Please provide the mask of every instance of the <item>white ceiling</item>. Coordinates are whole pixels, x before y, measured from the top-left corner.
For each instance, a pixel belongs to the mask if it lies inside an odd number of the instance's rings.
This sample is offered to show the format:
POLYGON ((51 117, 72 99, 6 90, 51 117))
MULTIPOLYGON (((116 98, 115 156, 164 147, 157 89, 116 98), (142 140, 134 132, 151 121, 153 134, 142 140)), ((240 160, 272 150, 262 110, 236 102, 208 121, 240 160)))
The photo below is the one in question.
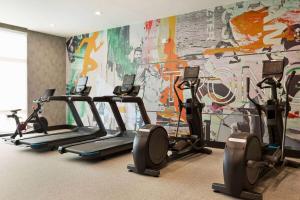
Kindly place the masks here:
POLYGON ((216 6, 230 4, 238 0, 0 0, 0 22, 8 24, 27 28, 31 30, 42 32, 65 37, 85 33, 101 30, 114 27, 138 23, 142 23, 148 20, 186 13, 207 8, 212 8, 216 6), (101 11, 103 14, 99 16, 94 15, 95 11, 101 11))

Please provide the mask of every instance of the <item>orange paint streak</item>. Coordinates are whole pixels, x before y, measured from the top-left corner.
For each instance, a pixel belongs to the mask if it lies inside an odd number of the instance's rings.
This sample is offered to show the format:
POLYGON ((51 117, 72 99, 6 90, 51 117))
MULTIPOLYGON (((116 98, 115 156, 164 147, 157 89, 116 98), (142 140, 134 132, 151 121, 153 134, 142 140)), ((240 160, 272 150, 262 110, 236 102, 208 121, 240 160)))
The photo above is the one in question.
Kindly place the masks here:
POLYGON ((262 9, 255 11, 249 11, 242 14, 233 18, 230 20, 236 31, 240 33, 245 35, 256 36, 263 32, 264 18, 268 15, 268 11, 267 8, 262 8, 262 9))
POLYGON ((164 92, 161 92, 160 102, 161 101, 163 103, 167 103, 169 92, 169 88, 167 88, 162 91, 164 92))
POLYGON ((155 64, 155 67, 157 71, 160 71, 160 64, 155 64))
POLYGON ((80 50, 85 43, 87 45, 84 54, 83 63, 83 67, 81 72, 81 76, 87 76, 87 73, 96 69, 98 66, 97 62, 93 59, 91 57, 92 52, 96 52, 103 46, 103 42, 100 43, 99 46, 96 46, 96 40, 99 34, 99 32, 94 32, 92 36, 88 38, 83 39, 80 44, 76 52, 80 51, 80 50))
POLYGON ((233 31, 245 37, 236 41, 248 42, 248 44, 236 47, 222 48, 208 49, 203 52, 206 55, 213 55, 218 53, 233 52, 237 51, 247 53, 251 53, 255 52, 255 50, 263 48, 267 48, 273 45, 268 45, 264 44, 263 39, 265 36, 277 30, 276 29, 272 30, 265 31, 264 28, 265 25, 269 25, 277 23, 283 23, 289 26, 285 32, 272 38, 285 38, 290 41, 294 40, 294 33, 289 27, 300 22, 300 10, 294 10, 288 11, 283 15, 268 22, 264 23, 264 19, 268 14, 268 8, 266 7, 256 11, 249 11, 237 16, 230 20, 232 27, 233 31))
MULTIPOLYGON (((170 88, 174 86, 173 85, 174 77, 180 75, 179 71, 179 67, 186 67, 189 65, 186 61, 179 59, 177 54, 176 53, 176 46, 174 41, 175 37, 176 23, 176 17, 170 17, 169 20, 169 38, 166 44, 164 45, 165 63, 162 73, 162 78, 167 81, 170 81, 170 87, 166 88, 162 93, 160 100, 161 104, 167 105, 168 101, 168 97, 171 91, 172 91, 171 96, 173 97, 174 101, 174 107, 177 113, 179 110, 179 104, 178 100, 175 95, 174 91, 170 88)), ((183 91, 179 90, 178 89, 178 94, 181 99, 183 98, 183 91)), ((186 113, 183 109, 182 115, 182 119, 186 119, 186 113)))
POLYGON ((300 10, 290 10, 292 11, 287 11, 285 14, 275 20, 278 22, 280 22, 285 24, 289 26, 300 23, 300 10))
POLYGON ((265 45, 263 41, 264 36, 274 31, 264 31, 264 19, 268 14, 268 8, 262 8, 262 9, 255 11, 249 11, 235 17, 230 20, 232 27, 233 31, 234 31, 244 37, 237 41, 247 42, 247 44, 242 46, 225 48, 208 49, 204 51, 204 54, 208 55, 212 55, 218 53, 231 52, 238 51, 246 53, 252 53, 257 49, 268 47, 271 45, 265 45))
POLYGON ((283 23, 287 25, 287 29, 281 34, 280 34, 274 38, 284 38, 288 40, 288 41, 292 41, 295 40, 295 34, 293 30, 292 31, 291 26, 295 24, 299 24, 300 22, 300 10, 290 10, 292 11, 288 11, 280 17, 275 19, 270 22, 271 23, 275 24, 276 23, 283 23))
POLYGON ((283 33, 275 37, 276 38, 285 38, 289 41, 291 41, 295 40, 295 35, 293 30, 289 27, 283 32, 283 33))

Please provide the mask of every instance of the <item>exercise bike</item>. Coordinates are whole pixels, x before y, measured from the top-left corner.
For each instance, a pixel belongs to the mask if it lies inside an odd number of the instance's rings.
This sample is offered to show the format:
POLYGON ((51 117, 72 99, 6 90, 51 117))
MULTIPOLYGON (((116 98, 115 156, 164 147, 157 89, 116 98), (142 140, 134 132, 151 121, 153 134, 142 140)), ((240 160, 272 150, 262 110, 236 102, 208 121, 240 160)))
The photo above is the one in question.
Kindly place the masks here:
POLYGON ((165 166, 169 162, 181 158, 190 154, 202 153, 211 154, 211 150, 206 148, 206 142, 204 138, 204 134, 202 120, 202 111, 204 104, 200 102, 197 97, 197 93, 200 81, 198 78, 199 72, 199 67, 186 67, 184 70, 184 74, 183 81, 177 85, 179 77, 175 78, 174 90, 179 103, 179 116, 177 124, 177 128, 175 136, 169 136, 165 128, 158 125, 148 124, 139 129, 134 139, 132 155, 133 155, 134 164, 129 164, 126 168, 131 172, 157 177, 161 174, 159 170, 165 166), (189 128, 190 134, 185 136, 178 136, 178 130, 183 107, 186 111, 186 117, 189 128), (176 89, 183 90, 190 90, 191 94, 191 98, 186 99, 185 103, 181 100, 176 89))
POLYGON ((41 116, 40 115, 43 109, 42 110, 44 102, 48 102, 50 97, 54 95, 55 91, 55 89, 47 89, 42 97, 33 101, 33 102, 37 105, 33 107, 33 111, 29 116, 24 122, 20 122, 18 115, 17 117, 17 112, 21 110, 19 109, 11 111, 12 113, 13 114, 7 116, 13 118, 14 118, 16 122, 17 127, 15 131, 10 137, 11 139, 15 139, 19 134, 19 137, 23 137, 23 135, 28 134, 37 133, 41 133, 48 134, 47 132, 48 126, 48 122, 46 118, 41 116), (28 131, 29 124, 32 124, 32 130, 28 131))
MULTIPOLYGON (((5 116, 8 118, 10 118, 14 119, 14 120, 16 124, 16 128, 20 123, 20 117, 18 116, 18 112, 22 110, 23 109, 16 109, 12 110, 9 110, 10 114, 5 116)), ((1 133, 0 135, 1 139, 2 137, 6 137, 10 136, 9 137, 13 135, 15 133, 1 133)))
POLYGON ((261 89, 271 89, 271 96, 264 104, 260 104, 250 97, 250 77, 247 78, 247 96, 250 102, 254 104, 258 113, 260 121, 260 131, 252 134, 245 132, 234 133, 227 139, 224 151, 223 172, 224 180, 224 184, 216 183, 212 184, 212 188, 215 192, 219 192, 239 198, 246 199, 257 200, 262 199, 263 195, 252 191, 260 179, 270 170, 276 168, 280 168, 284 166, 299 167, 299 163, 290 161, 285 158, 285 144, 287 117, 290 110, 289 97, 290 84, 295 76, 295 70, 288 78, 286 84, 286 89, 285 94, 286 100, 282 101, 278 96, 278 90, 282 88, 281 82, 284 68, 283 61, 279 60, 269 60, 263 62, 263 80, 256 85, 261 89), (266 117, 266 123, 269 136, 269 140, 268 144, 264 144, 262 135, 264 129, 262 125, 262 113, 264 113, 266 117))

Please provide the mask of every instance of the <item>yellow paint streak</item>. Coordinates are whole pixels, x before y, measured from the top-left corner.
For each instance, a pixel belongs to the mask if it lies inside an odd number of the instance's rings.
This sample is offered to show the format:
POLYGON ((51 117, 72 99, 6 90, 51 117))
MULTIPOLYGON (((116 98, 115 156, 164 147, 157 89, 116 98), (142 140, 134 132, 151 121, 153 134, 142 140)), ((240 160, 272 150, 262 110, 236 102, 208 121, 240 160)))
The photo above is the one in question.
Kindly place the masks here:
POLYGON ((91 57, 92 52, 96 52, 102 47, 104 42, 99 42, 101 43, 97 46, 96 47, 96 42, 98 35, 99 37, 99 32, 94 32, 91 37, 87 38, 84 38, 81 42, 77 50, 75 51, 78 53, 82 47, 82 46, 86 44, 86 49, 84 53, 83 63, 83 67, 81 72, 81 76, 87 76, 87 73, 96 69, 98 66, 97 62, 93 59, 91 57))

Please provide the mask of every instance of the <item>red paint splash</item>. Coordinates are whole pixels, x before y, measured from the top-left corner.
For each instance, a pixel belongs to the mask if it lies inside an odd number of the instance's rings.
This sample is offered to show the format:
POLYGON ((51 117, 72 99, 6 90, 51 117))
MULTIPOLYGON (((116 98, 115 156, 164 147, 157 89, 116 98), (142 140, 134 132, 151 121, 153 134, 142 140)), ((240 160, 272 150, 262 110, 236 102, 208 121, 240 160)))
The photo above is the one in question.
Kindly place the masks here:
POLYGON ((290 10, 292 11, 288 11, 280 17, 275 20, 278 22, 280 22, 286 24, 286 25, 291 26, 295 24, 299 24, 300 22, 300 10, 290 10))
POLYGON ((153 25, 153 20, 151 20, 146 22, 145 23, 145 28, 148 33, 149 33, 153 25))

